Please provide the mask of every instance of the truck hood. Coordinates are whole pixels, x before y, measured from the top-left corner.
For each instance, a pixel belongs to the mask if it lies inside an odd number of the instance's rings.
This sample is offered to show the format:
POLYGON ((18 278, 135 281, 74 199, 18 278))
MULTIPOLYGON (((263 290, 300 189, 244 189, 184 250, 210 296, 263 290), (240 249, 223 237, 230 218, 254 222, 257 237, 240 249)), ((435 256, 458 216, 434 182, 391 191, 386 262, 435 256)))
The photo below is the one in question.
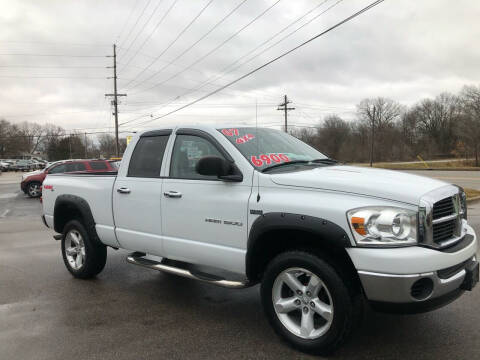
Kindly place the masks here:
POLYGON ((303 171, 271 174, 272 181, 277 184, 289 186, 311 188, 352 193, 403 202, 418 205, 421 197, 426 193, 446 185, 447 183, 427 177, 419 176, 397 171, 349 166, 327 166, 325 167, 318 167, 303 171))

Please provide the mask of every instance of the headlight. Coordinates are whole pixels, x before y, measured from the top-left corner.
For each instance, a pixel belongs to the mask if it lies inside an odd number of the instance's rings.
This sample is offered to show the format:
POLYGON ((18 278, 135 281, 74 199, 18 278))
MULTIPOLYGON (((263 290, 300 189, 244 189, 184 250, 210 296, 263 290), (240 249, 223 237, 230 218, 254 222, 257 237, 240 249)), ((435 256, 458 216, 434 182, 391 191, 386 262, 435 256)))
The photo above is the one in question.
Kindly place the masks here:
POLYGON ((393 207, 367 207, 350 210, 346 215, 357 245, 362 246, 392 246, 413 245, 417 243, 417 212, 405 209, 393 207))

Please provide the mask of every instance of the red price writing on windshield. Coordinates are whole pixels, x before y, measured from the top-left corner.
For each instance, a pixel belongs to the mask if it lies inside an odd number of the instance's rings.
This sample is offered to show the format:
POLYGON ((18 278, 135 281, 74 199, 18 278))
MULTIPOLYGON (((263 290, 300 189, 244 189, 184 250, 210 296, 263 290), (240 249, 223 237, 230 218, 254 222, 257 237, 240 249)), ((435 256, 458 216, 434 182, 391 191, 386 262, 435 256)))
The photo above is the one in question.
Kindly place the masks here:
POLYGON ((237 129, 222 129, 222 133, 227 136, 231 137, 234 136, 239 136, 239 130, 237 129))
POLYGON ((236 139, 236 143, 238 144, 242 144, 247 142, 255 138, 254 135, 250 134, 246 134, 248 135, 245 135, 236 139))
POLYGON ((291 160, 284 154, 272 154, 268 155, 264 154, 262 154, 257 157, 256 155, 251 156, 251 163, 257 167, 260 167, 264 165, 264 164, 268 165, 274 163, 288 162, 291 160))

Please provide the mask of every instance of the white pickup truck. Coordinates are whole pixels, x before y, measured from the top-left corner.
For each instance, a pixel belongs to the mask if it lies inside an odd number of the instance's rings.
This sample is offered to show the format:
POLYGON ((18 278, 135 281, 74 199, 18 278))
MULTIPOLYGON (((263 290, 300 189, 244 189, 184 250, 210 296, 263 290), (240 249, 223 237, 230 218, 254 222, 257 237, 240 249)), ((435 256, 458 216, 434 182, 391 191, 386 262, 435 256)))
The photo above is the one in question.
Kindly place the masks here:
POLYGON ((265 128, 192 126, 166 128, 137 134, 126 150, 118 174, 88 174, 48 175, 43 184, 43 218, 46 225, 58 232, 65 266, 75 278, 89 278, 101 272, 106 263, 107 247, 127 249, 134 252, 127 257, 127 262, 230 288, 242 288, 260 283, 264 311, 275 331, 299 350, 317 354, 331 352, 347 338, 365 301, 381 311, 418 312, 431 310, 451 302, 478 282, 477 239, 474 230, 468 225, 465 193, 461 188, 433 179, 391 171, 341 165, 304 143, 280 131, 265 128))

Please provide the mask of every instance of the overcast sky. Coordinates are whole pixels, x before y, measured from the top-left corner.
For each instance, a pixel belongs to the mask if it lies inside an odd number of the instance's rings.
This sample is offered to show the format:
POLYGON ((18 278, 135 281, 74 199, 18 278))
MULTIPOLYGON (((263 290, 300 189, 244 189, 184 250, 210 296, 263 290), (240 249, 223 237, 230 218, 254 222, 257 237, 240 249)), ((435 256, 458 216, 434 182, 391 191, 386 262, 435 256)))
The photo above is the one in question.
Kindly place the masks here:
POLYGON ((464 84, 480 84, 480 46, 480 0, 387 0, 368 12, 227 89, 189 108, 147 124, 148 119, 168 112, 242 75, 327 28, 370 3, 364 0, 174 0, 75 1, 0 0, 0 117, 15 123, 26 121, 57 124, 67 129, 108 130, 114 124, 109 101, 103 94, 113 92, 112 70, 105 67, 112 65, 112 43, 118 44, 119 92, 128 94, 121 100, 119 120, 123 132, 170 124, 226 122, 232 124, 254 124, 256 100, 258 104, 258 124, 273 125, 283 122, 282 113, 275 108, 286 93, 296 110, 290 112, 291 125, 310 126, 332 112, 353 120, 356 104, 365 97, 385 96, 410 106, 423 97, 433 97, 444 91, 458 92, 464 84), (206 36, 209 31, 228 14, 231 14, 206 36), (209 83, 196 91, 191 90, 205 82, 209 83), (221 77, 227 67, 234 70, 221 77), (283 41, 263 52, 284 37, 283 41), (69 55, 65 56, 40 56, 36 55, 69 55))

